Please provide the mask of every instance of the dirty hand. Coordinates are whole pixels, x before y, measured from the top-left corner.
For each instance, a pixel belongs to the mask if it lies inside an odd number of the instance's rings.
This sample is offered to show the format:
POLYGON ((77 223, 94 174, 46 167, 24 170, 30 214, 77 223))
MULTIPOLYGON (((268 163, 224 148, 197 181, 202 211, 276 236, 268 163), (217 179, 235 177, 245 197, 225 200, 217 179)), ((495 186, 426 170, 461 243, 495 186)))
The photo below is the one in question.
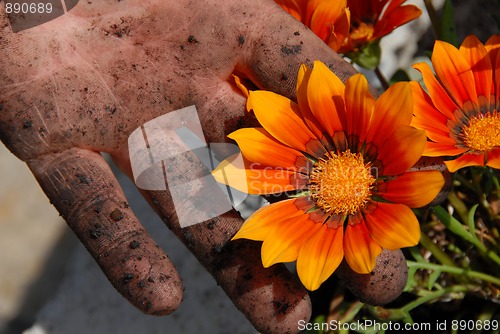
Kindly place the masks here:
MULTIPOLYGON (((9 25, 4 6, 0 6, 0 139, 17 157, 26 162, 50 200, 98 263, 114 287, 133 304, 144 312, 158 315, 172 313, 183 299, 181 282, 171 262, 150 238, 129 207, 122 191, 100 152, 107 152, 124 172, 132 176, 127 140, 134 130, 154 118, 190 105, 196 105, 207 142, 224 142, 228 133, 245 123, 244 99, 233 87, 231 74, 235 70, 251 79, 257 86, 293 98, 296 74, 300 64, 318 59, 326 63, 344 80, 355 71, 309 31, 268 0, 146 1, 82 1, 66 14, 41 25, 14 33, 9 25)), ((307 293, 297 280, 280 264, 264 270, 260 260, 260 245, 250 241, 228 242, 242 224, 242 220, 234 210, 203 223, 184 228, 180 227, 169 191, 142 191, 172 231, 187 245, 256 328, 264 332, 297 332, 297 321, 310 317, 310 303, 307 293)))

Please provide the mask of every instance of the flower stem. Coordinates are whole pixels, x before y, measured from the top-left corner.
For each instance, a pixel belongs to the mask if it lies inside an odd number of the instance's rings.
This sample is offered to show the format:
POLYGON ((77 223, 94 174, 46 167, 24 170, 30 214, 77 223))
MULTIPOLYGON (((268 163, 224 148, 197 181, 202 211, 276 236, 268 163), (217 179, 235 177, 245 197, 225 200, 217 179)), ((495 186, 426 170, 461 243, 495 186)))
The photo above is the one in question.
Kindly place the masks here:
MULTIPOLYGON (((463 293, 471 290, 471 287, 466 286, 462 285, 456 285, 451 287, 431 292, 411 302, 400 308, 396 309, 386 309, 382 307, 378 306, 372 306, 368 308, 371 314, 372 314, 379 319, 386 320, 390 320, 397 321, 401 320, 408 323, 412 322, 411 316, 409 312, 419 306, 428 302, 439 298, 447 294, 458 293, 463 293)), ((453 298, 457 299, 458 297, 453 298)))
POLYGON ((409 314, 410 311, 419 306, 425 303, 433 300, 443 296, 447 294, 453 293, 466 292, 470 290, 470 288, 466 286, 460 285, 456 285, 449 288, 438 290, 421 297, 414 301, 407 304, 403 307, 401 309, 403 312, 409 314))
POLYGON ((459 173, 455 173, 454 176, 455 179, 460 182, 460 184, 466 187, 475 193, 477 193, 477 190, 473 184, 467 180, 468 179, 459 173))
POLYGON ((491 179, 496 190, 496 191, 500 191, 500 184, 498 178, 495 173, 494 173, 492 169, 490 169, 490 173, 492 174, 491 179))
POLYGON ((389 82, 387 80, 383 74, 380 70, 381 69, 377 66, 374 71, 377 77, 381 83, 382 87, 383 87, 384 91, 388 89, 390 86, 389 82))
POLYGON ((440 27, 439 29, 440 24, 440 20, 439 19, 436 11, 433 5, 432 4, 432 0, 424 0, 424 3, 430 19, 435 39, 438 39, 439 35, 440 27))
POLYGON ((458 197, 454 191, 450 191, 448 195, 448 200, 453 207, 455 209, 462 220, 463 221, 467 221, 468 217, 468 211, 467 207, 463 201, 458 197))
MULTIPOLYGON (((341 322, 346 323, 352 321, 359 312, 365 305, 365 304, 359 301, 354 303, 348 308, 348 309, 345 314, 340 320, 341 322)), ((339 334, 349 333, 349 329, 340 329, 339 334)))
POLYGON ((414 267, 418 269, 423 269, 437 271, 445 272, 453 274, 460 276, 465 276, 469 278, 479 279, 484 282, 488 282, 500 286, 500 278, 495 277, 481 272, 471 270, 467 268, 460 268, 455 266, 441 265, 432 263, 422 262, 417 262, 408 260, 406 265, 410 268, 414 267))
POLYGON ((457 267, 456 265, 450 257, 439 247, 424 233, 421 233, 420 243, 421 243, 423 247, 432 253, 432 254, 441 264, 446 265, 450 267, 457 267))
POLYGON ((456 219, 448 213, 445 209, 440 206, 437 206, 432 209, 440 221, 446 226, 448 230, 457 235, 476 247, 480 252, 486 256, 496 264, 500 267, 500 258, 493 249, 488 249, 476 236, 470 233, 464 228, 463 224, 456 219))

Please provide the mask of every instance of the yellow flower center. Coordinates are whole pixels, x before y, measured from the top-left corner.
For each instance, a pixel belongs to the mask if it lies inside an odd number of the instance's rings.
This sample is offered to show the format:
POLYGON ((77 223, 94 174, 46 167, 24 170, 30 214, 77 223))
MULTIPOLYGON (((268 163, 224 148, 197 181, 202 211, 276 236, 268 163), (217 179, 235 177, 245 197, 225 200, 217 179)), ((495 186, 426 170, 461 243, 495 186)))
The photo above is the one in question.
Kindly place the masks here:
POLYGON ((354 214, 364 207, 371 195, 371 190, 375 180, 370 171, 370 165, 364 163, 362 155, 358 153, 354 154, 348 150, 338 155, 331 152, 328 158, 319 160, 315 165, 309 176, 309 184, 310 196, 316 203, 318 207, 322 208, 325 212, 340 215, 354 214))
POLYGON ((463 128, 464 144, 470 148, 479 151, 490 151, 495 147, 500 145, 500 115, 495 109, 492 113, 488 112, 485 115, 481 114, 475 117, 470 120, 468 126, 463 128))

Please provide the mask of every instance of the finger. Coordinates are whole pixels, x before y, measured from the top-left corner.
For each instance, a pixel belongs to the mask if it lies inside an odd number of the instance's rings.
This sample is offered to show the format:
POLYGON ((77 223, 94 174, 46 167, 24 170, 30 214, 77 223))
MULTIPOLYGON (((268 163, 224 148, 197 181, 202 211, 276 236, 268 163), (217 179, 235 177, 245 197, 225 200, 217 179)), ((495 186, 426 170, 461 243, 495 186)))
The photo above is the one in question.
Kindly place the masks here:
POLYGON ((80 149, 71 149, 60 153, 48 154, 27 162, 29 166, 43 189, 53 204, 97 262, 114 287, 135 306, 145 313, 159 315, 169 314, 179 307, 182 297, 182 286, 178 275, 169 259, 155 243, 140 224, 128 205, 120 187, 102 156, 96 152, 80 149))
POLYGON ((387 250, 383 250, 376 260, 376 265, 371 274, 359 274, 353 271, 344 260, 335 273, 360 300, 362 302, 372 305, 385 305, 399 297, 405 287, 408 276, 408 269, 405 258, 401 250, 397 250, 391 251, 387 250))

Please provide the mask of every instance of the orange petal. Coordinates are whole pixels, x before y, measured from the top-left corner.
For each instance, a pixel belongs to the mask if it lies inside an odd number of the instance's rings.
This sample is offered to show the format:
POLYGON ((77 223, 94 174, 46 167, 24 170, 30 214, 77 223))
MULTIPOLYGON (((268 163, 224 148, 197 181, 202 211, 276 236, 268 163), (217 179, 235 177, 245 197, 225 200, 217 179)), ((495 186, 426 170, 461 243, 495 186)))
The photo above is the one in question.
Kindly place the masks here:
POLYGON ((307 187, 308 178, 302 174, 280 169, 276 170, 268 169, 247 169, 246 173, 248 185, 248 193, 257 195, 272 194, 281 194, 292 190, 303 189, 307 187))
MULTIPOLYGON (((367 134, 367 129, 371 130, 370 123, 373 116, 375 105, 375 100, 368 89, 368 83, 364 75, 360 74, 357 74, 346 80, 345 97, 346 110, 345 115, 346 125, 345 129, 348 135, 354 134, 359 137, 358 143, 362 144, 363 143, 367 134)), ((350 143, 352 148, 354 143, 350 143)))
MULTIPOLYGON (((353 16, 357 18, 359 18, 363 17, 366 12, 374 12, 371 7, 372 5, 372 1, 368 2, 363 6, 362 2, 358 0, 350 0, 349 3, 349 8, 353 16)), ((384 1, 387 2, 387 0, 384 1)))
POLYGON ((303 120, 315 135, 318 138, 322 138, 326 132, 325 128, 321 125, 314 115, 313 115, 308 103, 307 92, 307 87, 312 70, 306 64, 302 64, 299 69, 297 79, 297 84, 296 88, 297 96, 297 100, 303 120))
POLYGON ((500 169, 500 148, 496 148, 487 153, 487 161, 486 165, 487 165, 493 168, 500 169))
POLYGON ((496 90, 494 95, 496 96, 496 109, 500 111, 500 52, 497 53, 496 61, 494 66, 495 70, 494 75, 494 87, 496 87, 496 90))
POLYGON ((485 42, 485 47, 488 52, 494 71, 493 75, 494 77, 494 85, 492 92, 496 97, 496 108, 500 110, 500 35, 497 34, 490 37, 486 43, 485 42))
POLYGON ((459 50, 463 57, 470 65, 474 77, 477 94, 479 96, 485 96, 489 102, 489 99, 492 88, 493 73, 491 60, 488 56, 488 52, 482 43, 473 35, 469 35, 463 42, 459 50))
POLYGON ((221 162, 212 173, 217 182, 224 184, 243 192, 250 194, 274 194, 304 188, 308 181, 306 175, 283 169, 273 169, 269 168, 259 169, 246 169, 236 163, 233 156, 221 162))
POLYGON ((393 134, 395 130, 402 126, 410 124, 413 113, 413 99, 411 87, 408 83, 401 82, 393 85, 379 97, 375 104, 375 109, 372 120, 366 140, 369 142, 374 142, 379 145, 383 143, 387 138, 393 134))
POLYGON ((300 249, 306 241, 310 237, 321 229, 322 224, 317 224, 308 219, 308 215, 304 215, 292 217, 277 224, 275 228, 268 233, 262 245, 261 253, 263 266, 267 268, 272 265, 279 262, 290 262, 296 260, 300 249))
POLYGON ((302 19, 302 13, 299 6, 296 1, 292 0, 275 0, 275 4, 276 3, 295 18, 299 21, 303 20, 302 19))
POLYGON ((411 125, 412 126, 418 129, 425 130, 427 137, 433 141, 441 144, 454 145, 456 144, 456 141, 450 137, 450 133, 448 129, 448 132, 442 131, 441 124, 431 121, 430 115, 428 119, 422 118, 413 118, 411 125))
POLYGON ((223 161, 211 172, 216 181, 223 184, 228 185, 236 189, 245 193, 248 193, 248 188, 247 175, 243 160, 239 154, 236 154, 231 156, 223 161))
POLYGON ((419 243, 420 235, 420 229, 418 221, 412 211, 406 205, 400 204, 378 203, 374 211, 366 215, 367 227, 373 239, 384 249, 394 250, 406 247, 414 246, 419 243))
POLYGON ((382 1, 373 1, 376 3, 375 6, 375 12, 381 14, 387 15, 402 5, 406 0, 384 0, 382 1), (385 10, 383 9, 386 5, 387 2, 388 4, 385 10))
POLYGON ((362 222, 354 225, 348 224, 345 232, 344 241, 344 249, 346 262, 347 262, 353 271, 362 274, 369 274, 374 268, 378 256, 382 252, 382 248, 370 237, 370 234, 364 222, 362 222))
POLYGON ((456 142, 451 138, 449 136, 450 130, 447 125, 448 119, 435 108, 430 98, 418 83, 411 81, 410 85, 412 89, 414 106, 413 110, 414 116, 411 121, 411 125, 419 129, 425 130, 428 138, 436 142, 440 142, 452 144, 456 142))
POLYGON ((409 83, 412 91, 414 107, 413 110, 414 116, 423 118, 427 118, 431 117, 432 121, 439 123, 442 131, 450 131, 446 125, 448 118, 443 114, 435 107, 433 102, 431 98, 418 82, 413 81, 409 83))
POLYGON ((306 145, 312 140, 310 139, 317 139, 304 123, 301 117, 299 109, 297 104, 287 98, 269 91, 251 91, 247 103, 251 105, 258 120, 263 127, 275 138, 286 145, 303 152, 307 151, 306 145))
POLYGON ((453 173, 459 169, 470 166, 484 166, 484 154, 465 153, 465 154, 454 160, 446 161, 445 160, 445 164, 447 165, 449 171, 453 173))
POLYGON ((490 57, 492 64, 494 64, 498 54, 500 51, 500 35, 497 34, 492 36, 486 41, 485 46, 486 50, 487 50, 490 57))
POLYGON ((433 51, 432 58, 432 63, 438 77, 450 96, 452 97, 457 105, 462 108, 465 102, 470 101, 476 104, 478 103, 477 94, 475 86, 475 81, 470 66, 459 51, 451 44, 441 41, 436 41, 433 51))
POLYGON ((342 125, 339 116, 344 114, 344 106, 343 99, 345 86, 341 80, 320 61, 315 61, 314 66, 309 79, 307 87, 307 96, 309 106, 314 116, 322 126, 326 129, 327 133, 331 136, 337 131, 342 130, 342 125))
POLYGON ((311 26, 312 15, 313 15, 315 10, 321 2, 326 1, 324 0, 298 0, 300 3, 302 9, 305 14, 302 21, 307 27, 311 26))
POLYGON ((303 166, 306 161, 302 153, 283 144, 275 139, 263 128, 242 128, 230 134, 228 137, 236 141, 245 158, 253 162, 262 164, 266 166, 277 167, 281 167, 285 169, 297 169, 297 166, 303 166))
POLYGON ((394 134, 384 143, 383 147, 379 147, 378 158, 382 163, 383 167, 382 175, 397 175, 406 171, 418 161, 422 155, 426 144, 426 135, 424 131, 416 129, 410 126, 402 126, 392 133, 394 134))
POLYGON ((311 291, 318 289, 321 284, 332 275, 339 265, 344 257, 343 246, 343 227, 335 228, 330 228, 323 224, 317 224, 322 227, 305 242, 299 252, 296 266, 298 275, 301 281, 306 288, 311 291))
POLYGON ((463 153, 467 151, 465 148, 457 147, 456 144, 427 142, 423 154, 425 156, 435 157, 444 156, 455 156, 463 153))
POLYGON ((309 26, 314 33, 324 41, 327 42, 335 28, 335 22, 343 16, 341 15, 345 15, 345 9, 347 5, 345 0, 338 0, 336 1, 322 1, 318 3, 312 15, 310 24, 309 26))
POLYGON ((374 34, 374 38, 379 38, 384 36, 388 34, 398 27, 399 27, 417 18, 421 15, 422 11, 417 7, 412 5, 408 5, 396 8, 391 8, 392 3, 396 3, 393 1, 388 7, 383 16, 375 26, 374 34))
POLYGON ((240 229, 232 239, 232 240, 241 239, 241 238, 259 241, 263 241, 271 230, 275 228, 276 224, 280 224, 284 221, 290 218, 300 216, 306 214, 301 210, 299 210, 296 204, 297 199, 289 199, 281 201, 262 207, 250 216, 245 222, 240 229))
POLYGON ((237 87, 246 98, 248 97, 249 93, 249 89, 243 84, 242 79, 238 76, 234 74, 232 74, 235 84, 237 87))
POLYGON ((382 185, 378 189, 382 197, 390 202, 404 204, 412 208, 417 208, 428 204, 435 198, 442 188, 444 184, 444 178, 440 171, 424 171, 420 172, 411 172, 405 173, 382 185))
POLYGON ((334 51, 339 52, 340 48, 344 46, 347 42, 349 34, 350 28, 350 13, 349 9, 344 7, 340 17, 335 20, 332 33, 327 43, 334 51))
POLYGON ((422 73, 423 80, 435 107, 448 119, 455 121, 454 113, 458 108, 441 84, 438 81, 432 72, 428 64, 424 63, 418 63, 412 66, 422 73))

